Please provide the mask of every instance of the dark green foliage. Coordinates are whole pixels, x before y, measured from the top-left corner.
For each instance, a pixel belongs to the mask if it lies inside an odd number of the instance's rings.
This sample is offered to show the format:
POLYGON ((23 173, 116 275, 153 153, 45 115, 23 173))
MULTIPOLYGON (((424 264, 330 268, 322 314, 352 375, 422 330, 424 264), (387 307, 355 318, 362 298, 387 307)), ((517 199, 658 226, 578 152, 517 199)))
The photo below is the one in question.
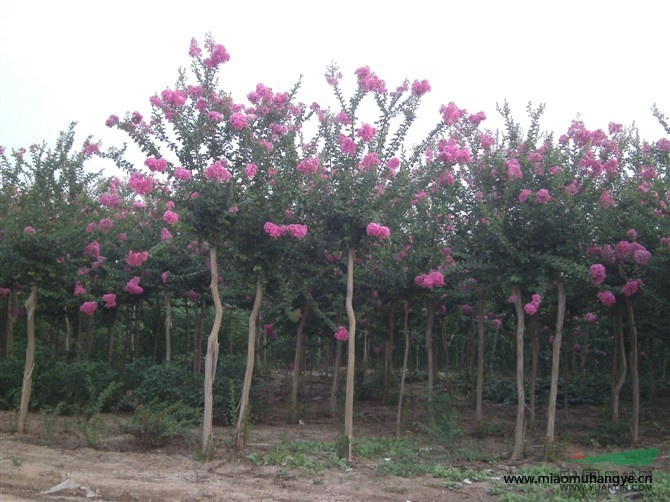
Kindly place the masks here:
POLYGON ((24 365, 23 361, 16 359, 0 360, 0 408, 12 408, 17 407, 20 399, 21 388, 23 375, 24 365))
POLYGON ((133 435, 137 443, 141 448, 148 449, 163 446, 172 440, 187 435, 195 425, 199 424, 201 417, 201 412, 179 401, 169 405, 158 400, 154 400, 145 405, 137 403, 133 416, 122 425, 121 430, 133 435))

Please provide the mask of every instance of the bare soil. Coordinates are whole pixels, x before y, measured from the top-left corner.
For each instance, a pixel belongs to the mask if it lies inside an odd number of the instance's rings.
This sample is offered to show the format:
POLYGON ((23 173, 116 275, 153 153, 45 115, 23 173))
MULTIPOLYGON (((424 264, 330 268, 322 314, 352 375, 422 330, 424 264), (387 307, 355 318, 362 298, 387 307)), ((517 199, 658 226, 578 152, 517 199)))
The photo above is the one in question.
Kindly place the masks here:
MULTIPOLYGON (((120 431, 120 423, 128 417, 117 414, 103 415, 107 433, 95 449, 87 447, 83 435, 74 428, 76 417, 60 417, 52 429, 39 414, 31 414, 28 434, 13 433, 16 415, 10 411, 0 412, 0 501, 5 502, 24 500, 66 500, 147 501, 253 500, 264 501, 377 501, 498 500, 491 488, 505 486, 499 477, 520 467, 542 463, 544 424, 543 410, 538 410, 537 427, 529 427, 525 459, 521 463, 507 460, 511 451, 515 412, 514 405, 485 404, 485 423, 477 427, 470 404, 460 400, 458 404, 460 439, 455 447, 481 453, 483 461, 460 459, 443 465, 491 473, 488 479, 471 482, 450 483, 430 476, 400 477, 382 473, 377 467, 385 458, 357 458, 345 469, 330 464, 325 470, 310 470, 269 465, 256 465, 247 457, 254 452, 259 456, 269 453, 278 445, 293 441, 336 441, 343 421, 326 415, 328 382, 307 386, 302 424, 287 425, 283 386, 281 382, 265 396, 263 413, 251 428, 248 449, 239 453, 230 447, 230 430, 224 426, 215 427, 218 447, 212 461, 196 461, 197 435, 161 449, 142 451, 131 436, 120 431), (62 490, 44 493, 69 480, 62 490)), ((631 445, 614 444, 601 430, 607 416, 607 409, 590 406, 569 408, 567 420, 562 409, 558 413, 558 447, 555 463, 556 471, 575 467, 567 462, 577 452, 589 455, 632 449, 631 445)), ((635 447, 659 447, 661 454, 650 468, 670 472, 670 402, 664 400, 651 409, 645 408, 641 421, 641 443, 635 447)), ((356 403, 354 431, 357 437, 392 436, 395 432, 395 408, 368 402, 356 403)), ((419 434, 411 401, 404 429, 406 434, 419 434)), ((433 445, 436 451, 443 447, 435 438, 433 445)), ((622 409, 622 418, 626 420, 628 410, 622 409)))

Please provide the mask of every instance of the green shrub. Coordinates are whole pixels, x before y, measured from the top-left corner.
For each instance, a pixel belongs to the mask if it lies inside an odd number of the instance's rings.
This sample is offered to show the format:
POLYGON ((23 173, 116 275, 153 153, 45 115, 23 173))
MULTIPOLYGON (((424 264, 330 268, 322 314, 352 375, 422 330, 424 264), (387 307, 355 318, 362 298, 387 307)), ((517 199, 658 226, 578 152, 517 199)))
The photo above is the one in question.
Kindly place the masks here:
POLYGON ((200 422, 200 412, 186 405, 181 401, 168 405, 158 400, 155 400, 145 405, 137 403, 134 414, 121 427, 122 431, 133 435, 138 445, 145 449, 160 447, 165 445, 175 438, 183 436, 191 431, 192 427, 200 422))

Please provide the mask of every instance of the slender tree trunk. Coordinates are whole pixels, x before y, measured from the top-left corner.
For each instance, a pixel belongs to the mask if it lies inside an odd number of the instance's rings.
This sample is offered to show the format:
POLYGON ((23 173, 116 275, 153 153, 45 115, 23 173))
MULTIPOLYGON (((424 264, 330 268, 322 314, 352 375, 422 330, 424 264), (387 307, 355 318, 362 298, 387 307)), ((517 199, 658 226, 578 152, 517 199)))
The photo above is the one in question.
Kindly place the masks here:
POLYGON ((634 316, 632 303, 628 297, 626 297, 626 306, 629 325, 630 347, 631 352, 630 359, 630 363, 633 405, 633 411, 631 427, 631 437, 633 443, 637 443, 639 439, 639 418, 640 396, 639 384, 638 363, 638 336, 634 316))
POLYGON ((83 329, 83 315, 81 311, 77 311, 77 323, 76 336, 74 341, 76 353, 75 359, 78 363, 81 358, 82 345, 83 329))
POLYGON ((311 310, 312 300, 310 293, 308 293, 308 297, 299 323, 297 328, 296 337, 296 348, 294 362, 294 368, 291 393, 289 405, 289 415, 288 419, 289 423, 295 423, 298 421, 297 410, 297 403, 300 377, 299 375, 303 365, 304 339, 304 333, 306 324, 311 310))
POLYGON ((483 292, 480 292, 477 311, 478 323, 478 339, 477 362, 476 402, 475 413, 477 422, 481 422, 483 419, 483 390, 484 356, 484 343, 485 339, 484 320, 484 303, 483 292))
POLYGON ((22 390, 17 427, 19 433, 26 433, 27 417, 32 386, 32 377, 35 364, 35 312, 37 305, 37 288, 33 286, 25 306, 27 314, 27 343, 22 390))
POLYGON ((494 369, 494 362, 496 358, 497 354, 497 347, 500 328, 496 327, 494 334, 492 345, 491 353, 489 359, 489 366, 488 371, 491 378, 493 377, 494 369))
POLYGON ((432 418, 433 412, 432 405, 434 385, 433 344, 432 342, 434 325, 434 301, 432 295, 429 295, 427 301, 427 315, 425 333, 425 339, 427 363, 427 393, 429 410, 432 418))
POLYGON ((568 351, 573 342, 572 337, 568 331, 566 338, 566 342, 565 346, 563 350, 562 369, 563 373, 563 405, 564 417, 567 422, 569 420, 568 409, 569 378, 568 365, 568 351))
POLYGON ((333 379, 329 403, 329 412, 332 417, 335 417, 336 411, 337 393, 339 389, 339 378, 341 361, 342 347, 342 341, 337 339, 336 348, 336 353, 334 366, 333 379))
POLYGON ((255 355, 255 349, 256 327, 262 301, 263 293, 263 283, 259 277, 256 284, 256 289, 255 298, 251 314, 249 318, 249 324, 246 369, 241 395, 237 425, 234 437, 234 442, 237 449, 240 450, 246 446, 246 433, 247 419, 249 411, 249 398, 253 374, 255 355))
POLYGON ((7 298, 5 306, 6 312, 5 341, 5 358, 10 359, 12 355, 14 333, 13 329, 19 313, 19 309, 18 292, 12 291, 7 298), (16 307, 12 310, 12 303, 16 307))
POLYGON ((388 325, 388 335, 384 341, 384 378, 383 403, 387 405, 389 398, 389 390, 391 379, 391 375, 393 370, 392 363, 393 340, 394 332, 394 303, 392 302, 390 306, 388 325))
POLYGON ((619 423, 619 411, 620 393, 625 381, 627 370, 627 365, 623 329, 623 320, 622 305, 617 301, 615 316, 615 338, 614 342, 616 351, 619 355, 619 373, 612 387, 612 423, 619 423))
POLYGON ((566 291, 563 281, 558 281, 557 288, 558 300, 556 325, 552 349, 552 356, 551 377, 550 392, 547 415, 547 430, 545 448, 545 459, 546 461, 553 452, 553 447, 555 436, 555 428, 556 406, 561 346, 566 306, 566 291))
POLYGON ((64 344, 65 354, 65 359, 68 360, 69 356, 71 342, 72 332, 72 327, 69 318, 66 311, 65 317, 66 329, 64 344))
POLYGON ((515 460, 520 459, 524 451, 525 421, 525 411, 524 376, 524 350, 523 343, 525 315, 522 302, 521 289, 518 285, 514 285, 512 292, 515 298, 515 307, 517 318, 516 341, 516 379, 518 399, 517 412, 515 431, 514 448, 511 456, 511 460, 515 460))
POLYGON ((539 336, 538 332, 539 328, 539 317, 537 314, 531 317, 531 368, 529 392, 530 396, 529 403, 530 422, 534 424, 536 415, 535 401, 536 395, 536 387, 538 364, 539 342, 539 336))
POLYGON ((223 309, 219 295, 218 284, 218 274, 217 251, 216 245, 210 248, 210 265, 211 277, 210 288, 214 302, 215 308, 215 316, 213 325, 208 340, 205 364, 204 393, 204 412, 201 449, 202 453, 206 453, 212 439, 213 394, 212 396, 213 384, 215 378, 219 347, 218 336, 222 318, 223 309))
POLYGON ((349 331, 347 358, 346 392, 345 399, 345 435, 348 439, 348 458, 351 462, 353 458, 353 411, 354 389, 356 342, 356 321, 353 306, 353 300, 355 253, 353 246, 350 246, 348 250, 347 267, 347 281, 345 305, 348 321, 349 331))
MULTIPOLYGON (((202 370, 202 339, 204 327, 204 322, 206 314, 205 300, 202 297, 200 305, 200 311, 196 319, 194 319, 195 330, 194 337, 194 375, 199 375, 202 370)), ((194 307, 194 317, 197 312, 194 307)))
POLYGON ((171 335, 173 323, 172 316, 172 312, 171 301, 169 292, 166 287, 164 294, 164 303, 166 311, 165 324, 165 343, 166 345, 165 350, 165 362, 170 364, 171 360, 171 335))
POLYGON ((441 332, 441 337, 443 345, 444 351, 444 360, 445 382, 445 387, 450 397, 451 397, 451 392, 449 374, 449 344, 446 327, 447 327, 447 320, 445 316, 442 321, 441 332))
POLYGON ((396 427, 396 437, 400 438, 400 429, 402 414, 403 399, 404 395, 405 380, 407 371, 409 355, 409 349, 410 345, 408 324, 409 310, 409 306, 405 304, 404 310, 403 333, 405 344, 401 377, 399 393, 396 427))

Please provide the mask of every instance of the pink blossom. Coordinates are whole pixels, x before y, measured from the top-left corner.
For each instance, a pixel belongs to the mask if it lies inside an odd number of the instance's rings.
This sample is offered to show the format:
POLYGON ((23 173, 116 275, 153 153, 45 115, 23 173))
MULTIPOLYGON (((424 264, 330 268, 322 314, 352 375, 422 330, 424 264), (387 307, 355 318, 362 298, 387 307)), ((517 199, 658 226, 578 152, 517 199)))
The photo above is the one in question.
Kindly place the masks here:
POLYGON ((108 127, 113 127, 119 123, 119 117, 113 114, 109 116, 110 117, 106 120, 105 125, 108 127))
POLYGON ((347 125, 351 124, 351 120, 346 111, 342 110, 335 116, 334 120, 335 122, 343 125, 347 125))
POLYGON ((363 159, 359 165, 359 167, 363 173, 366 173, 380 165, 380 161, 376 152, 372 152, 365 155, 363 159))
POLYGON ((480 142, 481 146, 484 150, 488 150, 494 145, 496 140, 495 139, 491 134, 477 134, 476 136, 477 138, 480 142))
POLYGON ((224 46, 220 44, 213 44, 213 42, 209 44, 210 57, 203 60, 204 65, 210 68, 215 68, 220 65, 230 60, 230 56, 226 50, 224 46))
POLYGON ((97 302, 93 301, 88 301, 83 303, 80 307, 80 311, 88 315, 88 316, 92 316, 93 314, 97 309, 97 302))
POLYGON ((170 275, 170 273, 169 271, 165 271, 161 273, 161 279, 163 284, 166 284, 168 279, 170 275))
POLYGON ((523 176, 519 162, 515 159, 509 159, 505 164, 508 169, 508 178, 510 181, 515 179, 519 179, 523 177, 523 176))
POLYGON ((28 234, 35 234, 36 232, 35 228, 31 226, 27 226, 23 228, 23 233, 28 234))
POLYGON ((120 233, 117 238, 119 239, 117 240, 124 242, 122 241, 127 241, 128 238, 126 233, 120 233))
POLYGON ((606 270, 603 264, 595 264, 590 267, 590 274, 592 278, 594 285, 599 285, 603 283, 606 277, 606 270))
POLYGON ((440 109, 444 122, 449 126, 455 124, 461 117, 465 115, 466 111, 458 108, 452 101, 447 105, 442 105, 440 109))
POLYGON ((365 142, 370 142, 374 137, 377 131, 374 127, 366 123, 361 126, 357 131, 356 135, 361 138, 365 142))
POLYGON ((199 57, 200 56, 202 51, 201 50, 196 39, 192 38, 190 43, 189 52, 189 56, 193 58, 199 57))
POLYGON ((471 114, 468 118, 469 122, 476 126, 478 126, 482 121, 486 120, 486 116, 484 112, 482 111, 479 112, 475 114, 471 114))
POLYGON ((165 172, 167 165, 167 161, 162 158, 157 158, 151 157, 146 159, 144 164, 153 172, 157 171, 158 172, 165 172))
POLYGON ((110 230, 111 230, 114 225, 114 224, 112 220, 108 218, 103 218, 98 224, 98 228, 101 232, 106 233, 110 230))
POLYGON ((102 298, 105 303, 104 307, 109 309, 114 308, 117 306, 116 299, 116 295, 112 293, 109 293, 104 295, 103 296, 102 298))
POLYGON ((248 179, 252 179, 256 174, 258 169, 257 165, 254 163, 248 163, 245 168, 245 173, 248 179))
POLYGON ((82 286, 81 282, 77 281, 76 280, 74 292, 73 296, 77 296, 84 295, 87 293, 86 289, 82 286))
POLYGON ((600 201, 601 205, 605 208, 609 208, 614 207, 615 203, 614 199, 608 190, 603 190, 603 192, 600 197, 600 201))
POLYGON ((593 313, 589 312, 584 315, 584 320, 589 323, 595 323, 597 320, 597 316, 593 313))
POLYGON ((120 197, 116 194, 102 194, 98 197, 97 201, 102 205, 113 209, 117 206, 120 201, 120 197))
POLYGON ((473 313, 473 308, 471 305, 467 304, 463 304, 459 305, 460 308, 462 313, 467 316, 471 316, 473 313))
POLYGON ((173 235, 171 233, 167 228, 163 227, 161 230, 160 234, 160 238, 162 242, 173 239, 173 235))
POLYGON ((390 237, 390 230, 388 227, 379 225, 373 222, 372 222, 367 225, 366 231, 368 236, 377 237, 381 239, 385 239, 390 237))
POLYGON ((306 225, 298 224, 291 224, 287 226, 289 232, 291 236, 300 240, 306 236, 308 229, 306 225))
POLYGON ((131 266, 140 267, 148 258, 150 254, 146 251, 134 252, 130 250, 126 258, 126 263, 131 266))
POLYGON ((340 133, 338 140, 340 147, 341 151, 345 154, 354 157, 356 150, 356 143, 351 138, 344 135, 340 133))
POLYGON ((232 176, 230 172, 225 168, 223 163, 219 159, 215 163, 209 166, 206 171, 206 177, 210 180, 227 183, 231 180, 232 176))
POLYGON ((641 281, 639 279, 637 280, 628 280, 625 285, 622 289, 622 293, 628 297, 632 296, 633 295, 638 292, 641 281))
POLYGON ((535 202, 539 204, 544 204, 551 200, 551 197, 548 190, 546 189, 540 189, 536 194, 535 198, 535 202))
POLYGON ((635 240, 637 237, 637 231, 634 229, 630 229, 627 231, 627 235, 629 239, 635 240))
POLYGON ((178 166, 175 170, 174 174, 175 178, 181 181, 186 181, 190 180, 192 175, 191 171, 180 166, 178 166))
POLYGON ((667 152, 670 152, 670 140, 666 138, 659 139, 656 145, 659 150, 667 152))
POLYGON ((305 159, 298 164, 296 168, 301 173, 306 176, 316 174, 319 164, 319 159, 315 157, 305 159))
POLYGON ((219 112, 215 111, 210 111, 207 116, 210 121, 215 122, 221 122, 224 120, 224 116, 219 112))
POLYGON ((128 282, 125 287, 125 291, 133 295, 139 295, 143 293, 143 288, 139 286, 140 278, 136 276, 129 281, 128 282))
POLYGON ((373 349, 374 354, 380 354, 381 352, 381 350, 379 346, 375 346, 373 349))
POLYGON ((1 287, 0 290, 0 298, 4 298, 8 296, 11 293, 11 289, 9 288, 1 287))
POLYGON ((128 186, 139 195, 145 195, 151 193, 153 189, 154 182, 155 180, 150 176, 145 177, 141 173, 135 172, 131 174, 131 177, 128 183, 128 186))
POLYGON ((347 329, 343 326, 339 326, 339 327, 335 333, 334 332, 334 337, 338 340, 343 341, 347 341, 349 336, 349 333, 347 329))
POLYGON ((385 82, 377 77, 375 73, 371 72, 369 66, 368 66, 358 68, 355 72, 358 78, 358 85, 366 92, 373 92, 381 94, 386 92, 385 82))
POLYGON ((629 242, 621 240, 617 244, 616 249, 617 255, 620 260, 624 260, 627 256, 632 255, 633 251, 629 242))
POLYGON ((248 126, 248 120, 247 116, 240 112, 235 112, 237 113, 232 114, 230 118, 230 122, 232 126, 235 130, 240 131, 248 126))
POLYGON ((518 298, 514 295, 510 295, 507 300, 509 304, 510 303, 515 303, 517 299, 518 298))
POLYGON ((634 252, 633 256, 636 263, 642 265, 646 265, 649 261, 651 257, 651 253, 648 250, 644 249, 639 249, 634 252))
POLYGON ((524 305, 524 311, 529 315, 534 315, 536 314, 538 309, 538 305, 532 302, 530 302, 524 305))
POLYGON ((97 223, 95 222, 91 222, 86 226, 85 230, 87 233, 91 233, 95 231, 97 228, 97 223))
POLYGON ((518 200, 521 204, 522 203, 526 202, 532 192, 528 189, 524 189, 519 193, 518 200))
POLYGON ((499 319, 494 319, 490 322, 492 322, 492 324, 496 330, 500 328, 502 325, 502 321, 499 319))
POLYGON ((273 223, 268 221, 264 225, 264 231, 273 238, 277 238, 283 235, 288 231, 287 227, 283 225, 278 226, 273 223))
POLYGON ((266 335, 272 339, 276 339, 278 335, 276 329, 275 329, 273 324, 265 324, 265 331, 266 335))
POLYGON ((428 81, 424 79, 421 81, 415 80, 412 85, 411 90, 412 88, 412 94, 416 96, 420 96, 426 93, 431 91, 431 87, 428 81))
POLYGON ((89 256, 95 259, 99 258, 100 252, 100 246, 98 241, 93 241, 84 248, 83 255, 85 256, 89 256))
POLYGON ((428 274, 423 274, 415 277, 415 283, 421 287, 426 288, 440 287, 445 285, 443 274, 438 271, 434 270, 430 270, 428 274))
POLYGON ((167 210, 166 210, 163 215, 163 220, 169 225, 175 224, 178 220, 179 218, 178 214, 174 213, 173 211, 167 210))
POLYGON ((185 293, 185 295, 188 300, 195 302, 196 301, 200 298, 200 294, 192 290, 190 290, 185 293))

